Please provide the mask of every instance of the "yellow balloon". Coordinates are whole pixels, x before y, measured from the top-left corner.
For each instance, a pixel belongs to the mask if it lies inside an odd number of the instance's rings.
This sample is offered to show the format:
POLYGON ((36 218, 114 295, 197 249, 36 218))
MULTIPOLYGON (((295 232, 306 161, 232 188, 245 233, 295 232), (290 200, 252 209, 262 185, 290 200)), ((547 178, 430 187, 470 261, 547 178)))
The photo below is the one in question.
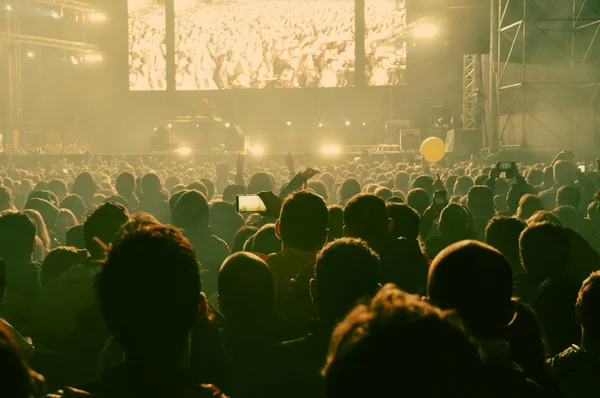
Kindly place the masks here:
POLYGON ((423 156, 425 160, 431 163, 435 163, 438 162, 444 158, 446 150, 444 141, 437 137, 432 137, 425 139, 422 144, 420 149, 423 156))

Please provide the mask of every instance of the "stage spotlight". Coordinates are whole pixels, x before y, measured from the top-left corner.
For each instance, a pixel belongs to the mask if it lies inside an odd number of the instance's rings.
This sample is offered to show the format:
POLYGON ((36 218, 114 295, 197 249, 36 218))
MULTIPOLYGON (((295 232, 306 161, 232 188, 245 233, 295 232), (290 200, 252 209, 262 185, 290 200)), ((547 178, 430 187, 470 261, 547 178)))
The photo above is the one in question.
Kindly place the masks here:
POLYGON ((253 155, 258 156, 262 156, 265 152, 265 148, 259 145, 256 145, 249 148, 249 150, 253 155))
POLYGON ((318 126, 320 128, 322 128, 323 127, 323 123, 319 123, 318 126))
POLYGON ((90 12, 87 17, 88 21, 97 23, 101 22, 105 22, 107 19, 107 18, 106 14, 99 12, 98 12, 92 11, 94 12, 90 12))
POLYGON ((172 128, 173 126, 170 122, 168 125, 168 128, 172 128))
POLYGON ((351 123, 350 121, 346 121, 345 124, 346 127, 348 127, 352 124, 351 123))
POLYGON ((35 53, 32 51, 27 51, 26 55, 27 57, 27 58, 31 59, 35 58, 35 53))
POLYGON ((9 4, 8 3, 5 7, 5 10, 9 11, 13 11, 13 9, 11 5, 9 4))
POLYGON ((199 128, 201 126, 198 124, 197 123, 196 128, 199 128))
POLYGON ((80 62, 78 58, 74 56, 71 56, 70 60, 73 65, 78 65, 80 62))
POLYGON ((154 127, 154 131, 158 131, 158 128, 156 127, 154 127))
POLYGON ((189 147, 184 146, 179 148, 175 151, 180 155, 185 156, 187 156, 191 154, 191 148, 189 147))
POLYGON ((52 11, 51 13, 51 17, 55 19, 59 19, 61 18, 60 14, 56 11, 52 11))
POLYGON ((292 122, 291 121, 287 121, 286 124, 289 128, 290 127, 292 126, 292 122))
POLYGON ((224 126, 227 128, 230 128, 231 124, 229 122, 225 122, 224 126))
POLYGON ((363 122, 362 125, 365 126, 368 124, 365 122, 363 122))
POLYGON ((435 37, 438 33, 438 27, 434 24, 430 22, 426 22, 419 24, 414 28, 413 33, 413 37, 419 39, 425 39, 435 37))
POLYGON ((102 54, 96 53, 87 53, 89 54, 85 54, 84 58, 85 62, 92 63, 102 62, 103 58, 102 54))
POLYGON ((342 152, 340 146, 336 145, 323 145, 321 148, 321 154, 329 156, 338 155, 342 152))

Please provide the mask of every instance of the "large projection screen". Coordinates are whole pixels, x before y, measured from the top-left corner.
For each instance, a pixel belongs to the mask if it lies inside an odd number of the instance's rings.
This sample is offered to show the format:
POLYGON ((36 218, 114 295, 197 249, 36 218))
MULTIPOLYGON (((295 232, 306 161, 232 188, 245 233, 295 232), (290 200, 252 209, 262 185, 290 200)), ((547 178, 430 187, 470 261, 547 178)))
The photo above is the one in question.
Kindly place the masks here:
POLYGON ((366 81, 368 86, 389 86, 406 84, 406 37, 405 33, 407 25, 405 0, 365 0, 365 33, 366 81))
POLYGON ((162 91, 167 89, 166 36, 166 14, 165 0, 128 0, 129 28, 129 88, 133 91, 162 91))
POLYGON ((219 90, 241 88, 260 88, 349 87, 354 85, 355 68, 354 29, 354 0, 175 0, 175 77, 177 90, 219 90))

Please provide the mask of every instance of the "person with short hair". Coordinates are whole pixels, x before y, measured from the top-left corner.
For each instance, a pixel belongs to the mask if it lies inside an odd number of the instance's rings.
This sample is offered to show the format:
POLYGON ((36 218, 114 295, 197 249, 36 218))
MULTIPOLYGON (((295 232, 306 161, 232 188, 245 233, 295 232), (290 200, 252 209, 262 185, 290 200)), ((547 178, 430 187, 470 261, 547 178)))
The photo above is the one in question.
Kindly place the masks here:
POLYGON ((313 192, 302 190, 294 193, 287 198, 282 205, 280 215, 275 226, 277 235, 280 239, 282 244, 282 250, 268 257, 267 262, 273 275, 277 297, 277 306, 279 313, 285 317, 304 322, 314 314, 309 292, 309 281, 314 269, 317 254, 327 241, 328 210, 323 198, 313 192), (292 278, 295 282, 292 288, 292 278))
POLYGON ((514 316, 514 307, 512 301, 512 271, 510 265, 504 256, 491 246, 475 241, 467 240, 450 245, 436 257, 430 267, 427 290, 428 301, 444 310, 455 310, 462 319, 467 329, 477 340, 485 362, 484 380, 498 395, 492 396, 538 396, 541 392, 539 386, 525 377, 521 371, 509 359, 510 345, 504 338, 505 329, 514 316))
POLYGON ((481 379, 482 365, 477 348, 456 321, 450 319, 447 314, 415 296, 409 295, 388 284, 375 296, 370 305, 359 305, 339 324, 334 332, 324 372, 327 398, 351 398, 399 396, 415 396, 432 398, 441 396, 474 397, 488 396, 481 379))
POLYGON ((169 214, 168 199, 167 195, 162 192, 162 183, 160 177, 155 173, 146 173, 141 180, 141 195, 139 198, 140 205, 139 206, 140 210, 151 214, 162 222, 168 222, 169 218, 169 214))
POLYGON ((14 199, 12 190, 9 188, 4 186, 0 186, 0 213, 5 211, 8 210, 15 210, 14 199))
POLYGON ((506 257, 510 264, 513 271, 513 275, 522 273, 524 270, 521 264, 519 249, 519 239, 522 232, 528 226, 525 222, 515 217, 496 216, 488 222, 485 232, 485 237, 486 243, 498 250, 506 257))
POLYGON ((135 176, 131 173, 126 171, 119 174, 116 179, 115 188, 118 194, 127 200, 132 210, 135 211, 140 208, 140 202, 135 194, 136 188, 136 183, 135 176))
POLYGON ((407 204, 418 212, 420 216, 424 216, 423 215, 430 204, 431 198, 429 194, 423 189, 419 188, 415 188, 410 191, 407 196, 407 204))
POLYGON ((578 398, 589 397, 595 394, 598 389, 596 378, 600 371, 600 363, 598 359, 600 343, 600 271, 595 271, 581 284, 576 303, 576 313, 582 336, 579 345, 574 344, 561 353, 548 360, 547 362, 559 385, 562 393, 568 398, 578 398))
POLYGON ((570 206, 577 210, 578 210, 581 203, 582 198, 581 193, 578 189, 572 186, 562 186, 557 190, 556 195, 556 201, 555 207, 566 206, 570 206))

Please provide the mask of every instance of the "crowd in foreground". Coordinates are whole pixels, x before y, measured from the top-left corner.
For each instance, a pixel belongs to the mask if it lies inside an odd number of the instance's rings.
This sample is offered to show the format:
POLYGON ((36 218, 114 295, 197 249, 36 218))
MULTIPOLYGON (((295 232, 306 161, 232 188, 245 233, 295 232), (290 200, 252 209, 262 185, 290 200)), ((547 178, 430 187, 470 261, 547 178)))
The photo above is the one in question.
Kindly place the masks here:
POLYGON ((93 157, 74 165, 64 160, 23 168, 9 159, 0 169, 0 396, 12 397, 250 397, 357 398, 386 396, 427 397, 594 397, 599 392, 595 378, 600 372, 600 174, 595 165, 580 172, 574 154, 564 150, 549 164, 512 164, 511 179, 503 178, 499 165, 473 160, 448 167, 362 159, 319 167, 320 173, 307 180, 305 170, 289 155, 284 163, 251 163, 241 155, 234 171, 226 164, 199 163, 192 159, 142 159, 132 164, 121 159, 93 157), (238 213, 235 204, 237 195, 258 194, 267 208, 260 213, 238 213))

